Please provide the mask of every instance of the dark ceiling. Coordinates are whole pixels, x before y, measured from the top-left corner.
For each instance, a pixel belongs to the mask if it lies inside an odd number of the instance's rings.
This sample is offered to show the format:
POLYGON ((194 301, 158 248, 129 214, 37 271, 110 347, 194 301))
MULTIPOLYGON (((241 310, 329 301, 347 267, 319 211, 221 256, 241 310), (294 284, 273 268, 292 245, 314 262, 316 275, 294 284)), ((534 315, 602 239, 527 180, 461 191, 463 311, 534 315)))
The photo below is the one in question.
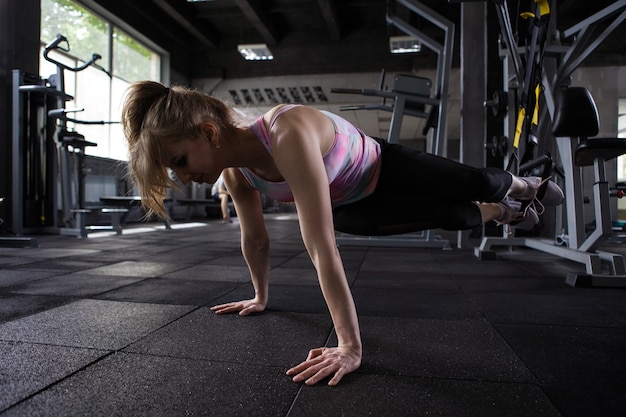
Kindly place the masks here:
MULTIPOLYGON (((172 69, 183 76, 190 78, 216 77, 226 79, 290 75, 377 72, 384 68, 390 71, 409 71, 419 68, 434 67, 436 60, 435 54, 427 50, 417 54, 398 55, 389 53, 389 35, 405 35, 386 23, 386 14, 391 13, 401 17, 434 39, 443 32, 427 21, 418 19, 406 9, 389 0, 215 0, 191 2, 184 0, 146 0, 124 1, 94 0, 101 6, 107 9, 170 53, 172 69), (238 43, 266 43, 275 55, 272 61, 246 61, 235 51, 238 43)), ((553 2, 558 29, 565 29, 616 2, 609 0, 560 0, 553 2)), ((584 64, 588 65, 626 65, 626 28, 620 27, 603 43, 584 64)), ((425 0, 420 2, 457 24, 457 38, 460 31, 461 4, 444 0, 425 0)), ((531 0, 509 0, 512 15, 530 8, 531 0)), ((493 12, 495 5, 488 1, 489 18, 486 23, 492 27, 499 25, 493 12)), ((454 65, 458 65, 458 41, 454 53, 454 65)), ((526 30, 524 23, 519 23, 520 33, 526 30)))

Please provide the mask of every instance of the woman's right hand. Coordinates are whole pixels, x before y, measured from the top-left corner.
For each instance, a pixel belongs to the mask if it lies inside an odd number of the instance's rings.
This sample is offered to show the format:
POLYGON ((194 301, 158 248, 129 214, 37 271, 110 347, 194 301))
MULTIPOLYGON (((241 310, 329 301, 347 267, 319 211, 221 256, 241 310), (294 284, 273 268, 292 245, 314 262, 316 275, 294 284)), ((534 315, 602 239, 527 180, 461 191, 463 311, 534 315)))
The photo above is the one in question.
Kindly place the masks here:
POLYGON ((261 312, 265 310, 265 304, 260 302, 255 299, 251 299, 249 300, 245 300, 217 305, 209 308, 217 314, 228 314, 237 313, 241 316, 246 316, 252 313, 257 313, 261 312))

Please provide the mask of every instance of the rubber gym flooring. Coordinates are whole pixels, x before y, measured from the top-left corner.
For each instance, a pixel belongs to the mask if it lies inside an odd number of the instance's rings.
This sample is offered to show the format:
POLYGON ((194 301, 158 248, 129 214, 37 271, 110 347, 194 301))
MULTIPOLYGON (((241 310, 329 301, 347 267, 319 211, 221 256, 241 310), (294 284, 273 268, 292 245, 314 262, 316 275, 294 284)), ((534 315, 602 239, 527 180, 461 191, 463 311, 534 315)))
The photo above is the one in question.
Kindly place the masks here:
MULTIPOLYGON (((64 236, 38 236, 39 248, 0 248, 0 416, 314 416, 499 416, 603 416, 622 416, 626 407, 626 289, 570 288, 563 283, 566 272, 585 271, 581 265, 526 248, 504 253, 495 260, 479 261, 470 249, 402 248, 342 245, 340 249, 359 313, 364 350, 363 366, 335 387, 295 384, 284 372, 305 358, 309 349, 334 343, 332 325, 293 216, 268 216, 267 223, 272 240, 270 301, 267 311, 254 317, 216 316, 208 306, 251 296, 252 289, 240 251, 238 223, 222 224, 217 220, 178 225, 167 231, 154 224, 125 230, 123 236, 76 238, 64 236)), ((619 244, 610 250, 623 251, 619 244)))

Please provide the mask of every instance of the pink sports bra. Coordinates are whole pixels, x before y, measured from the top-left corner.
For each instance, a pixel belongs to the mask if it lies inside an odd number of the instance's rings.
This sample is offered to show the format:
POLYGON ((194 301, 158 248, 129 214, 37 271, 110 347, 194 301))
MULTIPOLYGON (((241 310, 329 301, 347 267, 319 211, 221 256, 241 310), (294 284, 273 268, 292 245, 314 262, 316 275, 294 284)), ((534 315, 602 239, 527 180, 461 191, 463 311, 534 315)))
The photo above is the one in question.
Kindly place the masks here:
MULTIPOLYGON (((331 147, 323 158, 329 182, 329 186, 333 207, 354 202, 371 194, 375 189, 380 172, 380 145, 344 119, 330 112, 322 111, 333 122, 335 129, 335 138, 331 147)), ((286 181, 272 182, 264 179, 247 168, 240 168, 241 172, 255 189, 275 200, 283 202, 294 202, 293 195, 286 181)), ((254 132, 270 154, 272 154, 271 142, 262 116, 250 125, 250 129, 254 132)), ((270 126, 274 125, 278 117, 299 105, 285 105, 275 112, 270 122, 270 126)))

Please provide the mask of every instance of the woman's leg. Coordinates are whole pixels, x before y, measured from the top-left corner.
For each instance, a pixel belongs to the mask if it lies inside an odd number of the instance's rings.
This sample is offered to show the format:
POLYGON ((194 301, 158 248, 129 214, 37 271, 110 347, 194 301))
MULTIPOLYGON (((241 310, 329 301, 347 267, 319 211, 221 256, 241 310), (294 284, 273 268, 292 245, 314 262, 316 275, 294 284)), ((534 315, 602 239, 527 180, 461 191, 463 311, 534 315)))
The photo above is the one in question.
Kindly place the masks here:
POLYGON ((512 186, 520 186, 509 172, 498 168, 478 168, 459 163, 455 161, 396 144, 390 144, 383 140, 379 140, 382 148, 382 168, 376 192, 396 194, 415 194, 423 196, 436 196, 447 201, 471 201, 498 202, 504 199, 512 186))
POLYGON ((505 198, 508 192, 522 192, 527 184, 502 169, 492 168, 476 168, 402 146, 388 143, 382 139, 378 139, 382 149, 382 168, 377 188, 373 194, 360 201, 334 209, 335 228, 346 233, 365 235, 384 235, 405 233, 438 228, 449 230, 458 230, 469 229, 492 220, 500 220, 505 217, 510 217, 506 207, 497 203, 505 198))
POLYGON ((354 203, 333 208, 335 230, 356 235, 376 236, 399 234, 439 228, 449 230, 457 230, 470 229, 483 223, 484 219, 489 220, 499 212, 496 203, 482 205, 472 202, 453 202, 430 196, 419 196, 412 194, 387 194, 377 193, 354 203))
POLYGON ((228 194, 224 193, 220 193, 219 195, 221 212, 222 212, 222 216, 223 220, 228 221, 230 221, 230 215, 228 205, 229 199, 228 194))

